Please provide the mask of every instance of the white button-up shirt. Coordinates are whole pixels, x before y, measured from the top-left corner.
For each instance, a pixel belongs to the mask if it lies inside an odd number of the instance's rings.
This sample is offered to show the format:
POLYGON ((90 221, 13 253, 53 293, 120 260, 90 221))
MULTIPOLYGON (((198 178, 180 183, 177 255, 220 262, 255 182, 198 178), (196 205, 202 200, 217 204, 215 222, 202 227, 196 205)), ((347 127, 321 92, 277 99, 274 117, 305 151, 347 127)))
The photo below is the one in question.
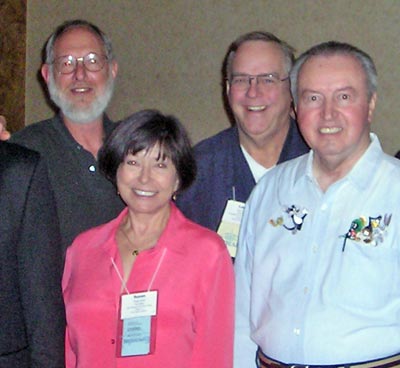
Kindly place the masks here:
POLYGON ((268 357, 285 363, 310 364, 336 364, 365 361, 400 353, 400 161, 383 153, 377 137, 371 133, 371 145, 350 172, 343 178, 330 186, 325 193, 321 191, 312 174, 313 152, 277 166, 260 180, 246 205, 239 238, 238 254, 235 263, 236 289, 235 368, 255 367, 255 354, 258 346, 268 357))

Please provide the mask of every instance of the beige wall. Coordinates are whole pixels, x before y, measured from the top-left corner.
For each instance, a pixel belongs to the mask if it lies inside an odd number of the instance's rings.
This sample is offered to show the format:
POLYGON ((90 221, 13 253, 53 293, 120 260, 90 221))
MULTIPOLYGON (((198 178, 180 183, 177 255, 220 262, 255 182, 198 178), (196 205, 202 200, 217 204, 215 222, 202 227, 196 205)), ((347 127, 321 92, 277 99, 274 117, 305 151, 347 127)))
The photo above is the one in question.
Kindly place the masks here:
POLYGON ((257 29, 271 31, 294 46, 300 52, 318 42, 334 39, 352 43, 368 52, 376 60, 379 76, 378 104, 373 130, 378 133, 386 151, 393 155, 400 147, 400 109, 397 104, 400 94, 400 76, 398 64, 400 59, 399 35, 400 1, 396 0, 212 0, 85 0, 78 1, 43 0, 29 0, 28 4, 27 29, 26 124, 49 117, 53 113, 46 104, 37 74, 41 64, 40 51, 47 37, 58 24, 67 19, 84 18, 93 22, 111 36, 120 67, 116 90, 109 112, 113 119, 120 119, 141 108, 157 108, 166 113, 173 113, 186 125, 194 142, 213 134, 229 125, 222 106, 220 79, 221 64, 229 43, 240 34, 257 29))

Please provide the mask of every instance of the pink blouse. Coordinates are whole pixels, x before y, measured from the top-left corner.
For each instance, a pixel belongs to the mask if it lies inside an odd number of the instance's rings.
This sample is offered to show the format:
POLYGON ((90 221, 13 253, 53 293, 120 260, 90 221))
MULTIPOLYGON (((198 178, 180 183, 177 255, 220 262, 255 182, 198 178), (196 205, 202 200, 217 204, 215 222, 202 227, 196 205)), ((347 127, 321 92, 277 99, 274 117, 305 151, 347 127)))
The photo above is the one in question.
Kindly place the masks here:
POLYGON ((146 291, 158 266, 151 290, 158 290, 158 306, 156 320, 155 351, 148 355, 125 357, 118 357, 117 346, 121 282, 115 268, 122 274, 122 266, 115 238, 116 230, 127 213, 127 208, 114 220, 79 235, 68 249, 63 279, 63 291, 67 317, 66 342, 66 368, 79 367, 111 368, 116 367, 155 368, 232 368, 234 288, 233 266, 224 243, 217 234, 190 221, 172 204, 170 218, 165 230, 154 248, 141 252, 136 259, 127 284, 129 292, 146 291))

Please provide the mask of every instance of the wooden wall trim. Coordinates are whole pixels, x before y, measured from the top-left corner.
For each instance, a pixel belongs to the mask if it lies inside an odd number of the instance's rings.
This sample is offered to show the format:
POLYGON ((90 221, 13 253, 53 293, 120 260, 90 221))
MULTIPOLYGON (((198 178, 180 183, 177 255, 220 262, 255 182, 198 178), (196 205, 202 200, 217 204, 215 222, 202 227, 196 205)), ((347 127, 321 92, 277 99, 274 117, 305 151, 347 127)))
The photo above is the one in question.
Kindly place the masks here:
POLYGON ((1 0, 0 3, 0 39, 0 115, 4 115, 7 120, 8 129, 12 132, 22 129, 25 125, 25 69, 26 47, 26 29, 27 9, 26 0, 1 0))

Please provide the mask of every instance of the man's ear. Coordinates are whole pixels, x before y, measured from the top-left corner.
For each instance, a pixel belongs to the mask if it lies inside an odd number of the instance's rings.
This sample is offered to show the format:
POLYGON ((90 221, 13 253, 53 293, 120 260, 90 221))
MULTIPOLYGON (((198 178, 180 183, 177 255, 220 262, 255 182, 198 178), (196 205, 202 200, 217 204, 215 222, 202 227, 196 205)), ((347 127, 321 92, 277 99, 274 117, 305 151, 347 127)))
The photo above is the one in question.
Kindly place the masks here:
POLYGON ((369 102, 368 115, 368 122, 371 123, 372 123, 373 114, 375 109, 377 99, 377 95, 378 94, 374 93, 371 98, 369 102))
POLYGON ((115 79, 118 73, 118 64, 114 59, 111 63, 111 73, 114 79, 115 79))
POLYGON ((50 69, 49 65, 47 64, 43 64, 41 68, 41 74, 43 78, 46 83, 47 84, 48 84, 50 69))

